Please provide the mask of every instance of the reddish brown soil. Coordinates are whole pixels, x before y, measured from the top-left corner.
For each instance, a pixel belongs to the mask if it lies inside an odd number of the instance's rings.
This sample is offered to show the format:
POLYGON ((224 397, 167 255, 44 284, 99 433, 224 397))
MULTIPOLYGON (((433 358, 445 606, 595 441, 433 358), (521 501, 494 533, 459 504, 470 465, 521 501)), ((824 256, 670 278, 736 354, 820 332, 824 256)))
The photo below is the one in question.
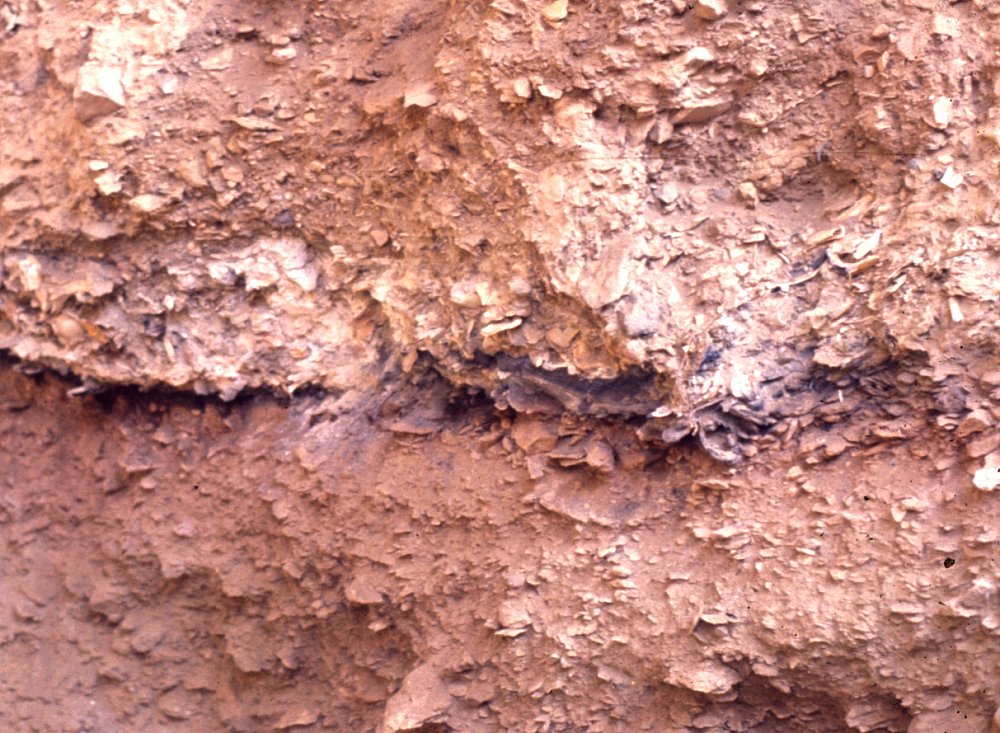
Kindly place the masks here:
POLYGON ((996 733, 998 703, 1000 408, 997 169, 1000 164, 1000 8, 985 1, 518 0, 376 3, 196 0, 0 2, 0 715, 0 729, 15 731, 532 731, 859 731, 996 733))

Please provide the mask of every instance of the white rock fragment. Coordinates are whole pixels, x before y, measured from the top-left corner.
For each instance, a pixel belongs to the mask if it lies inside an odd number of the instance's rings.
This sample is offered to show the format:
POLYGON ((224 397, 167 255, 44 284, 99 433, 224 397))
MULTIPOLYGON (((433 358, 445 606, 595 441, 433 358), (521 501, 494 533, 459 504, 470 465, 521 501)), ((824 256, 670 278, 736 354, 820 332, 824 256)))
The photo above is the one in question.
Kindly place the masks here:
POLYGON ((755 58, 748 65, 748 70, 751 75, 756 78, 759 78, 763 76, 768 72, 769 68, 767 61, 761 58, 755 58))
POLYGON ((94 177, 94 181, 100 193, 105 196, 110 196, 120 192, 122 188, 121 176, 115 171, 107 170, 94 177))
POLYGON ((74 317, 64 313, 55 316, 49 320, 48 325, 59 340, 64 346, 71 347, 75 346, 85 341, 87 335, 85 330, 78 319, 74 317))
POLYGON ((964 315, 957 300, 952 297, 948 302, 951 320, 955 323, 961 323, 964 319, 964 315))
POLYGON ((274 131, 281 129, 278 125, 268 120, 252 116, 238 116, 231 119, 235 124, 244 129, 257 132, 274 131))
POLYGON ((955 38, 961 36, 960 24, 957 18, 946 15, 937 12, 933 17, 931 25, 931 34, 955 38))
POLYGON ((475 282, 467 281, 457 281, 452 285, 449 292, 449 297, 452 303, 464 307, 478 307, 483 305, 482 301, 477 291, 475 282))
POLYGON ((732 395, 738 399, 750 399, 754 397, 756 393, 752 374, 742 371, 737 371, 732 376, 730 380, 730 391, 732 395))
POLYGON ((685 665, 683 669, 678 669, 673 676, 677 679, 668 679, 667 681, 697 692, 713 695, 725 694, 742 679, 741 674, 731 667, 713 660, 704 660, 699 664, 685 665))
POLYGON ((404 99, 403 103, 405 108, 414 107, 427 108, 436 104, 438 100, 432 90, 433 88, 431 84, 423 84, 407 90, 404 95, 404 99))
POLYGON ((316 289, 318 278, 318 272, 312 262, 307 245, 303 241, 296 239, 261 239, 258 244, 264 252, 270 254, 287 279, 296 285, 304 292, 311 292, 316 289))
POLYGON ((1000 452, 993 452, 986 456, 982 467, 976 471, 973 479, 973 483, 975 487, 983 491, 994 491, 1000 484, 1000 452))
POLYGON ((562 90, 551 85, 542 83, 537 87, 540 95, 547 98, 555 100, 562 98, 563 94, 562 90))
POLYGON ((932 117, 928 124, 938 129, 943 129, 947 128, 951 121, 953 113, 953 104, 951 99, 947 97, 938 97, 934 102, 932 108, 932 117))
POLYGON ((882 237, 882 230, 879 229, 862 239, 855 247, 852 255, 855 260, 861 260, 873 252, 877 248, 881 241, 882 237))
POLYGON ((682 57, 684 67, 690 69, 697 69, 716 60, 716 54, 710 49, 703 46, 695 46, 684 53, 682 57))
POLYGON ((122 81, 122 75, 119 69, 93 64, 85 64, 79 71, 77 83, 74 93, 75 112, 78 119, 85 123, 113 113, 123 108, 126 103, 122 81))
POLYGON ((542 14, 545 19, 551 23, 557 23, 565 19, 568 13, 568 0, 556 0, 542 9, 542 14))
POLYGON ((273 49, 270 54, 266 57, 266 61, 271 64, 278 65, 287 64, 296 58, 297 54, 296 50, 292 45, 273 49))
POLYGON ((676 201, 680 195, 680 191, 677 185, 674 181, 666 181, 659 186, 653 189, 654 196, 660 201, 665 204, 670 204, 676 201))
POLYGON ((666 119, 662 118, 658 118, 651 126, 647 135, 647 140, 656 144, 662 144, 666 142, 671 138, 674 129, 672 124, 666 119))
POLYGON ((498 620, 503 628, 514 629, 521 629, 531 625, 531 618, 525 599, 508 599, 502 603, 498 611, 498 620))
POLYGON ((199 66, 206 71, 221 71, 229 69, 232 64, 234 56, 234 51, 231 46, 227 46, 211 54, 199 62, 199 66))
POLYGON ((955 189, 962 184, 964 178, 961 174, 954 170, 953 166, 948 166, 940 180, 941 184, 951 189, 955 189))
POLYGON ((309 264, 302 267, 290 269, 286 272, 287 278, 301 289, 303 292, 308 293, 315 291, 318 280, 318 273, 313 265, 309 264))
POLYGON ((622 325, 627 335, 631 338, 642 338, 654 335, 660 328, 663 318, 663 313, 659 299, 655 297, 647 297, 629 296, 623 301, 621 315, 622 325))
POLYGON ((474 287, 479 299, 481 305, 488 306, 493 305, 497 299, 497 292, 492 288, 488 282, 484 281, 480 281, 475 283, 474 287))
POLYGON ((491 336, 508 330, 512 330, 520 326, 523 322, 521 318, 516 317, 508 320, 492 323, 485 326, 481 329, 481 333, 485 336, 491 336))
POLYGON ((693 14, 697 17, 709 21, 717 20, 727 14, 728 8, 726 0, 695 0, 693 8, 693 14))
POLYGON ((684 108, 677 112, 672 120, 673 124, 692 123, 704 122, 720 115, 731 109, 733 104, 732 99, 721 97, 709 97, 702 99, 693 100, 684 104, 684 108))
POLYGON ((749 181, 744 181, 738 185, 738 193, 748 208, 754 208, 760 203, 759 192, 755 185, 749 181))
POLYGON ((132 198, 129 202, 129 207, 137 213, 146 214, 154 213, 164 207, 169 200, 165 197, 154 194, 142 194, 132 198))
POLYGON ((411 671, 404 679, 400 689, 387 702, 382 723, 383 729, 389 733, 419 729, 432 718, 445 712, 450 704, 452 698, 436 670, 429 664, 422 664, 411 671))
POLYGON ((376 605, 381 603, 385 600, 382 593, 367 576, 352 577, 345 586, 345 596, 349 602, 359 605, 376 605))
POLYGON ((527 77, 518 77, 512 81, 512 88, 514 93, 518 98, 525 99, 529 99, 532 95, 532 88, 531 83, 527 77))

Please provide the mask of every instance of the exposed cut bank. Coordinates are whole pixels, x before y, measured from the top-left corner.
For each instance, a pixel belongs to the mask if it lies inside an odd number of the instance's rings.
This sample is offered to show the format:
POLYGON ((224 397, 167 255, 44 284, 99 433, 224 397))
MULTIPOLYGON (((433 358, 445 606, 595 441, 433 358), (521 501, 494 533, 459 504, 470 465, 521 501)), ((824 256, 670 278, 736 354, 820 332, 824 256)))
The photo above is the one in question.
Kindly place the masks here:
POLYGON ((6 550, 0 581, 0 718, 11 730, 752 731, 988 731, 999 701, 996 489, 1000 484, 996 171, 1000 152, 997 10, 983 1, 825 2, 646 1, 339 4, 180 1, 38 4, 0 2, 0 431, 0 528, 6 550))

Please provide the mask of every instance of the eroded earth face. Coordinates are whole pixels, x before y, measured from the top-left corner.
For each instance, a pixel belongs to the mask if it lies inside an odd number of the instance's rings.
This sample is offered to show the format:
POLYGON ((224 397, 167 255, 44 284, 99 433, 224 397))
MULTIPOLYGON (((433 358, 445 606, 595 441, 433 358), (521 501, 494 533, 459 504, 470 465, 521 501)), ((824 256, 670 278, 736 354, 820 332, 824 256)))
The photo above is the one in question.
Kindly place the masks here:
POLYGON ((998 702, 995 490, 1000 482, 996 300, 997 10, 985 2, 695 2, 225 3, 210 0, 39 4, 0 1, 0 216, 0 524, 6 555, 0 578, 0 717, 11 730, 75 730, 986 731, 998 702))

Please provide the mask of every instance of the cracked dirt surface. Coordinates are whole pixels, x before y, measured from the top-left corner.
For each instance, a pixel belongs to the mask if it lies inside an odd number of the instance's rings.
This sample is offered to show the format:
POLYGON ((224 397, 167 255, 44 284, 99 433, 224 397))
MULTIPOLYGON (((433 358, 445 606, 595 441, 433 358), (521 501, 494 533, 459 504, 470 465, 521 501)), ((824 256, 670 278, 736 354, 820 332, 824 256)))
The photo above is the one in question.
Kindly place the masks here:
POLYGON ((996 168, 1000 157, 997 8, 987 2, 532 1, 359 3, 186 0, 63 2, 0 0, 0 516, 5 561, 0 576, 0 720, 11 730, 835 731, 982 732, 999 729, 996 494, 1000 481, 996 168))

